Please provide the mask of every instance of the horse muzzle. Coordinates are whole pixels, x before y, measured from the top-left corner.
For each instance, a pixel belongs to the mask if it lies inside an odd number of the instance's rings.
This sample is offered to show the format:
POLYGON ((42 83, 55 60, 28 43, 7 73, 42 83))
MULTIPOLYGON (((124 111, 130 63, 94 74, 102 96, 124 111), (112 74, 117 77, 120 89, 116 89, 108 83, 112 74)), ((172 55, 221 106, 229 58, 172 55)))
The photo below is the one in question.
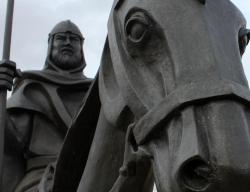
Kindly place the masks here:
POLYGON ((195 192, 199 191, 204 192, 250 192, 250 152, 249 121, 250 123, 249 109, 242 103, 228 99, 229 100, 217 100, 199 103, 189 106, 179 111, 179 114, 174 116, 158 133, 155 133, 156 139, 151 139, 148 145, 153 155, 153 166, 157 188, 159 192, 195 192))
POLYGON ((194 159, 187 162, 185 162, 178 173, 179 174, 178 183, 181 191, 195 192, 199 191, 206 192, 213 192, 218 191, 225 192, 223 191, 232 192, 239 191, 244 192, 248 192, 250 188, 249 178, 250 174, 250 169, 244 169, 234 168, 233 166, 227 167, 216 165, 210 165, 206 162, 199 159, 194 159))

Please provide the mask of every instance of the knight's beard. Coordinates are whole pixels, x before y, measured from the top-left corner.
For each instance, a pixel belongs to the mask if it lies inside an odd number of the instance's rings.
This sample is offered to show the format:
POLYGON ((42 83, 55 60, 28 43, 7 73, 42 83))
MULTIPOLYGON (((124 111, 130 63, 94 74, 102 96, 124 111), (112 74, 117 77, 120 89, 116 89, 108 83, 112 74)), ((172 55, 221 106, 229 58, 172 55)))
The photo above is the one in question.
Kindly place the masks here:
POLYGON ((74 55, 63 54, 59 53, 55 55, 52 58, 53 61, 55 65, 62 69, 73 69, 79 67, 81 64, 81 58, 76 55, 72 54, 74 55))

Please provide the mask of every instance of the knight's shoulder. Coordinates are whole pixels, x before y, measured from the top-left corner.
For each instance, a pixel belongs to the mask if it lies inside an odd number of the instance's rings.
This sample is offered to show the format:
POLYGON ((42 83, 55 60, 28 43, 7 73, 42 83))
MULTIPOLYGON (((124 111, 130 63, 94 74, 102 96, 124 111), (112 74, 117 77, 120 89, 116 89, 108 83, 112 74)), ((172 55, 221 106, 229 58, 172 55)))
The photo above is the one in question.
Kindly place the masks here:
POLYGON ((38 80, 37 82, 37 80, 33 78, 29 78, 29 77, 30 76, 26 75, 26 71, 25 71, 21 73, 23 74, 22 75, 21 77, 15 78, 14 84, 13 91, 14 92, 19 89, 25 88, 27 86, 32 83, 39 82, 38 80))

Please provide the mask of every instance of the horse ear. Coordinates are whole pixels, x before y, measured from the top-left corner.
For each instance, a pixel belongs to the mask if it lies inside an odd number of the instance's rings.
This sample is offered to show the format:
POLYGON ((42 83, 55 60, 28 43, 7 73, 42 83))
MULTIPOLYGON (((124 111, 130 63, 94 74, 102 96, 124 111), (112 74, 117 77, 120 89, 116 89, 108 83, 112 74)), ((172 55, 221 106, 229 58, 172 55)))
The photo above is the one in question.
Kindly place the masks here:
POLYGON ((205 5, 206 4, 206 0, 198 0, 199 2, 205 5))

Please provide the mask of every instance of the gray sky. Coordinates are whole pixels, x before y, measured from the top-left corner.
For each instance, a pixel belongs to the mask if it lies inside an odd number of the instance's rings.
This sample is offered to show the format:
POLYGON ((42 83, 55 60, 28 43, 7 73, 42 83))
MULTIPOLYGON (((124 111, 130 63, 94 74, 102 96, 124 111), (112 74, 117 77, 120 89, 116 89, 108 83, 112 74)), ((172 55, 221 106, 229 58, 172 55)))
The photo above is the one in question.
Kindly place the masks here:
MULTIPOLYGON (((15 0, 15 6, 13 32, 11 55, 11 59, 15 61, 21 70, 36 69, 41 69, 45 60, 47 52, 47 40, 48 34, 55 24, 63 20, 69 19, 76 23, 80 28, 85 37, 84 50, 87 66, 85 70, 85 74, 90 77, 94 76, 98 68, 103 47, 107 32, 107 22, 109 14, 113 1, 114 0, 35 0, 15 0)), ((7 0, 0 0, 0 52, 2 55, 3 33, 4 35, 5 12, 7 0)), ((250 23, 250 2, 247 0, 232 0, 242 11, 247 19, 250 23)), ((250 46, 249 46, 244 56, 243 61, 245 72, 250 81, 250 46)))

